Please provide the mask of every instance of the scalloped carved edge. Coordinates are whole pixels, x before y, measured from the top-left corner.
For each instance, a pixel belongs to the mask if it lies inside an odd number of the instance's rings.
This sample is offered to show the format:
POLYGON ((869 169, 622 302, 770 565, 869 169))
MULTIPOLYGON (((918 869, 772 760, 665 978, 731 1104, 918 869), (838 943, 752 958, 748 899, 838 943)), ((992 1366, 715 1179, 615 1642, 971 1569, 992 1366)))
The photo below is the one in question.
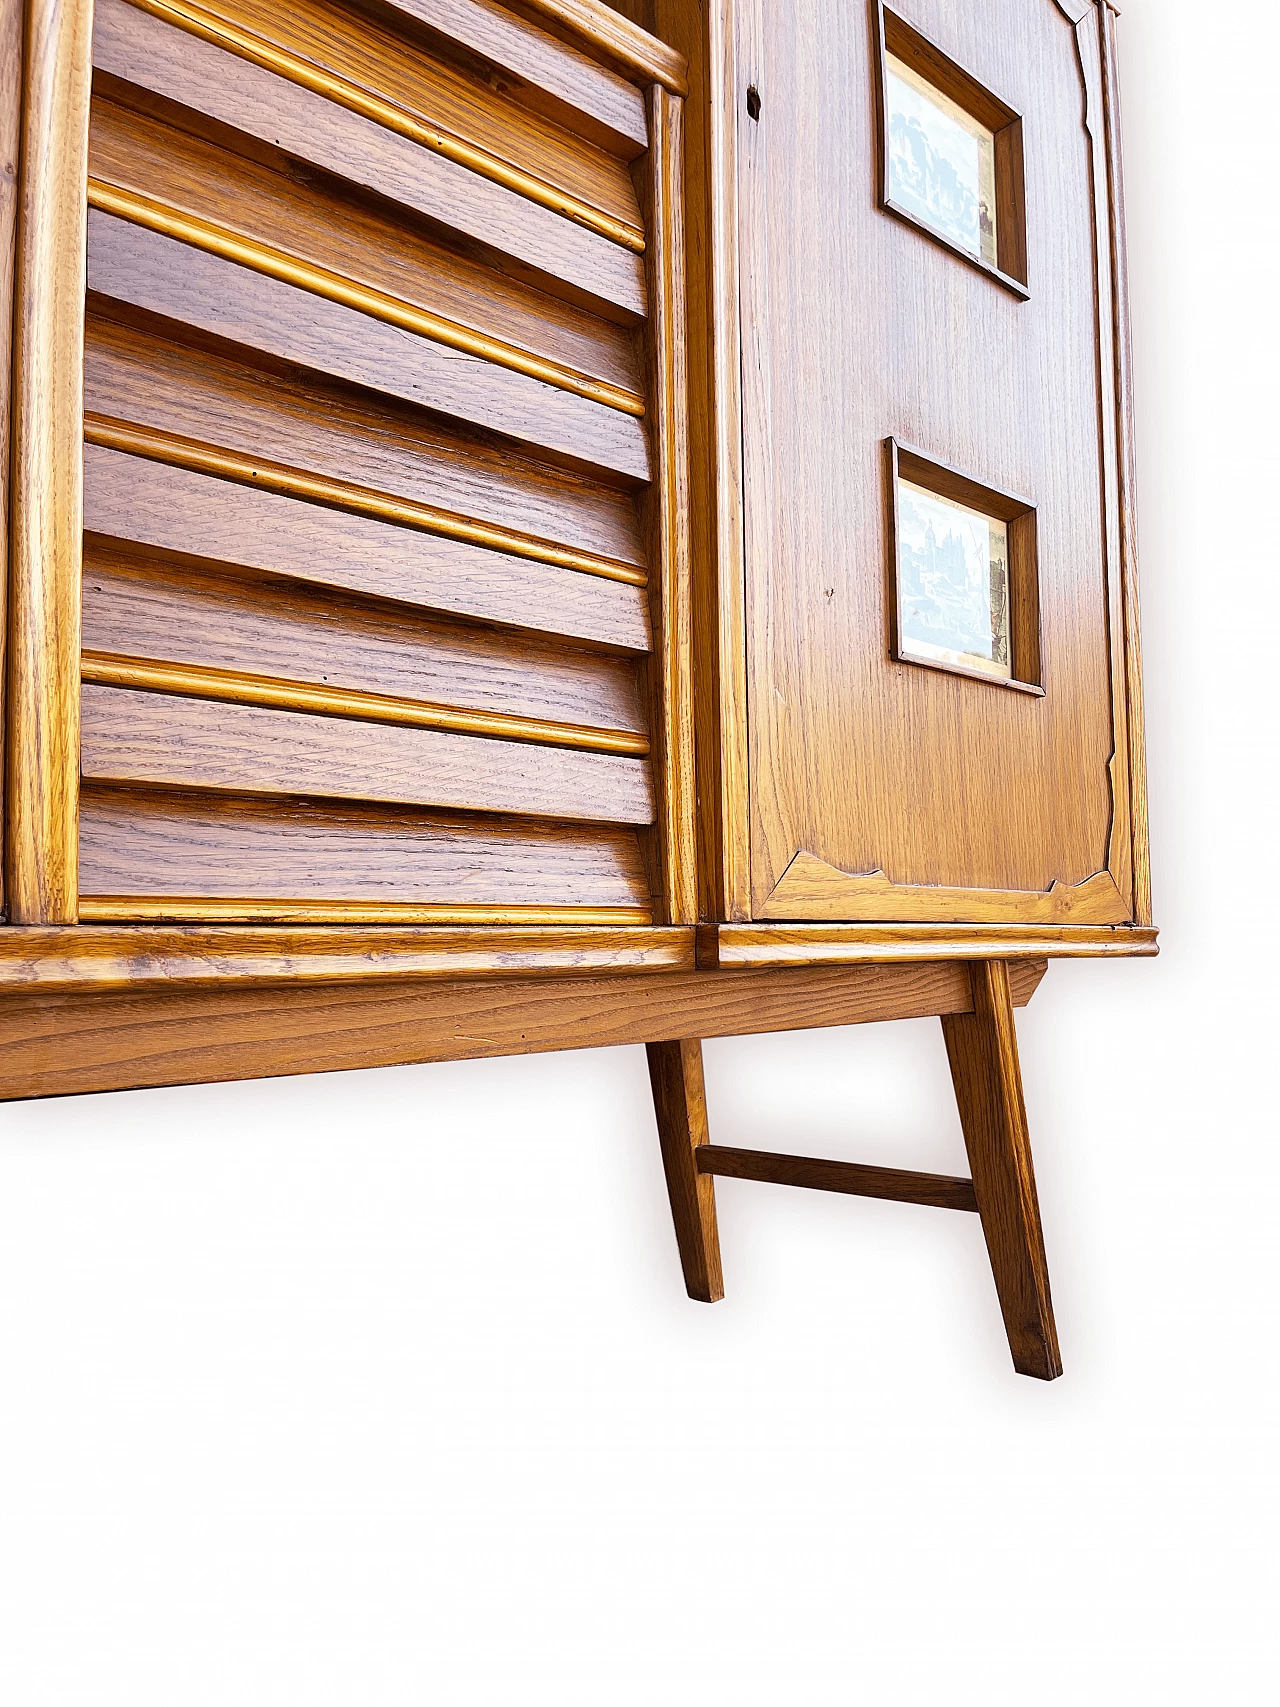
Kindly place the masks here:
POLYGON ((1108 926, 1128 923, 1131 911, 1109 871, 1101 871, 1073 887, 1056 880, 1047 891, 1011 891, 894 884, 880 870, 858 874, 845 872, 801 849, 791 861, 759 914, 761 920, 830 922, 857 921, 900 922, 1070 924, 1108 926))

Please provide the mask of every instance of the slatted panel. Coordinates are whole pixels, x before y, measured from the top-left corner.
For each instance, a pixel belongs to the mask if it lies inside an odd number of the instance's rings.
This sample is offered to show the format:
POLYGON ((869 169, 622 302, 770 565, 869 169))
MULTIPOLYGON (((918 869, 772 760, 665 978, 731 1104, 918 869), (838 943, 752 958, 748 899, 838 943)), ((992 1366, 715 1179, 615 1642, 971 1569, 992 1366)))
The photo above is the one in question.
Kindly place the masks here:
POLYGON ((612 71, 485 0, 399 8, 374 16, 323 0, 282 8, 273 0, 98 0, 89 171, 81 879, 84 918, 267 918, 652 919, 663 882, 651 721, 654 619, 665 622, 647 491, 654 478, 647 268, 655 264, 642 213, 648 121, 642 96, 612 71), (533 101, 512 90, 513 61, 526 64, 533 101))

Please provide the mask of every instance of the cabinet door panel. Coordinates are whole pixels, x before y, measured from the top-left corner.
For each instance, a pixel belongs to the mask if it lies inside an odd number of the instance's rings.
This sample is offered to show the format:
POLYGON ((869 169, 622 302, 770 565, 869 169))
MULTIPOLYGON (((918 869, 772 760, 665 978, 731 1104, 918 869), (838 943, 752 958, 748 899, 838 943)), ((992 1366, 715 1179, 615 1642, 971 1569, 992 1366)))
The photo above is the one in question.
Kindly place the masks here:
POLYGON ((1052 0, 913 0, 910 23, 1023 119, 1028 299, 879 205, 879 88, 876 8, 827 0, 743 0, 738 33, 738 203, 742 331, 751 896, 755 918, 1119 923, 1131 916, 1118 572, 1112 286, 1097 17, 1091 5, 1078 29, 1052 0), (1042 696, 894 657, 893 439, 997 492, 1023 494, 1036 515, 1042 696))

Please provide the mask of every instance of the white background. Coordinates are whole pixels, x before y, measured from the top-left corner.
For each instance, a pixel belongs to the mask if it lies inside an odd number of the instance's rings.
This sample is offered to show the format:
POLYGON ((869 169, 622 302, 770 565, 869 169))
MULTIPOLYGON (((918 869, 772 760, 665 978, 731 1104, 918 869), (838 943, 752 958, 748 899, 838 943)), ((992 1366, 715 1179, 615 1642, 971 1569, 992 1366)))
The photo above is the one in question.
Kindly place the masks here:
MULTIPOLYGON (((1012 1375, 976 1219, 726 1181, 719 1188, 728 1299, 712 1310, 683 1298, 640 1049, 13 1105, 0 1110, 0 1692, 7 1707, 539 1703, 590 1707, 861 1703, 1251 1704, 1276 1702, 1276 1032, 1277 360, 1280 32, 1270 3, 1127 0, 1121 30, 1139 408, 1143 589, 1157 907, 1164 952, 1158 962, 1053 966, 1020 1031, 1066 1378, 1048 1387, 1012 1375)), ((711 1113, 720 1140, 964 1171, 937 1022, 709 1045, 711 1113)))

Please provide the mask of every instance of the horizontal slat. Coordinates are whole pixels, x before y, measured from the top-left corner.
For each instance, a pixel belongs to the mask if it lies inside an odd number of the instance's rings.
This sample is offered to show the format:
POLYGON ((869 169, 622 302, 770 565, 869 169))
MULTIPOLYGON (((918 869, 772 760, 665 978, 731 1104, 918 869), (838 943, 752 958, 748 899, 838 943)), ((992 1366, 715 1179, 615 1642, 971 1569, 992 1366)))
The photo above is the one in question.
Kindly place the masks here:
POLYGON ((521 103, 531 110, 542 112, 630 160, 647 147, 648 135, 644 101, 640 91, 606 67, 523 18, 488 0, 388 0, 389 6, 488 61, 509 85, 515 82, 521 103))
POLYGON ((455 536, 607 574, 643 579, 647 563, 633 497, 568 471, 547 467, 448 427, 421 412, 387 401, 380 403, 339 384, 272 373, 182 345, 150 328, 144 331, 104 319, 92 299, 86 328, 85 410, 239 455, 265 479, 269 470, 291 470, 295 492, 313 479, 349 496, 329 500, 374 514, 397 515, 417 526, 445 526, 449 518, 475 527, 455 536))
POLYGON ((82 680, 104 686, 133 689, 236 704, 298 711, 360 721, 437 730, 590 751, 642 756, 649 752, 649 741, 641 736, 375 694, 314 683, 204 667, 131 655, 87 650, 82 655, 82 680))
POLYGON ((120 0, 99 0, 95 11, 94 68, 186 107, 413 210, 525 268, 554 291, 567 292, 616 315, 643 317, 646 308, 642 257, 348 109, 120 0))
POLYGON ((518 104, 487 83, 440 62, 381 25, 373 14, 352 14, 322 0, 280 6, 275 0, 205 0, 132 0, 148 11, 320 94, 625 246, 642 250, 644 236, 634 187, 622 162, 518 104))
POLYGON ((649 898, 635 832, 610 828, 462 818, 378 808, 338 808, 311 804, 104 789, 85 787, 81 813, 81 888, 85 895, 167 901, 291 901, 301 907, 341 902, 366 906, 450 908, 461 917, 468 910, 506 907, 648 913, 649 898))
POLYGON ((702 1145, 695 1152, 698 1173, 792 1186, 974 1212, 978 1211, 971 1179, 720 1146, 702 1145))
POLYGON ((634 587, 402 527, 107 450, 89 442, 85 448, 85 531, 167 551, 438 610, 465 617, 638 651, 648 647, 647 611, 642 593, 634 587))
POLYGON ((651 35, 605 0, 520 0, 524 6, 626 67, 629 72, 646 82, 659 82, 673 94, 684 97, 688 92, 686 59, 677 50, 651 35))
POLYGON ((653 821, 652 790, 648 764, 642 760, 482 739, 427 730, 346 722, 340 719, 85 685, 82 690, 82 775, 103 782, 418 805, 582 821, 643 825, 653 821))
POLYGON ((170 660, 214 671, 239 672, 478 713, 583 730, 582 744, 605 750, 644 752, 647 728, 633 661, 501 630, 484 630, 343 597, 326 588, 316 590, 212 572, 193 574, 181 559, 160 558, 88 536, 83 581, 83 644, 93 652, 170 660))
POLYGON ((411 330, 631 413, 644 413, 636 336, 628 330, 455 254, 410 224, 347 194, 316 174, 303 186, 282 155, 277 170, 98 95, 92 106, 89 195, 91 204, 348 303, 411 330))
POLYGON ((642 424, 630 415, 435 342, 335 301, 91 208, 88 221, 88 289, 288 363, 300 365, 602 469, 641 481, 650 478, 648 445, 642 424))

